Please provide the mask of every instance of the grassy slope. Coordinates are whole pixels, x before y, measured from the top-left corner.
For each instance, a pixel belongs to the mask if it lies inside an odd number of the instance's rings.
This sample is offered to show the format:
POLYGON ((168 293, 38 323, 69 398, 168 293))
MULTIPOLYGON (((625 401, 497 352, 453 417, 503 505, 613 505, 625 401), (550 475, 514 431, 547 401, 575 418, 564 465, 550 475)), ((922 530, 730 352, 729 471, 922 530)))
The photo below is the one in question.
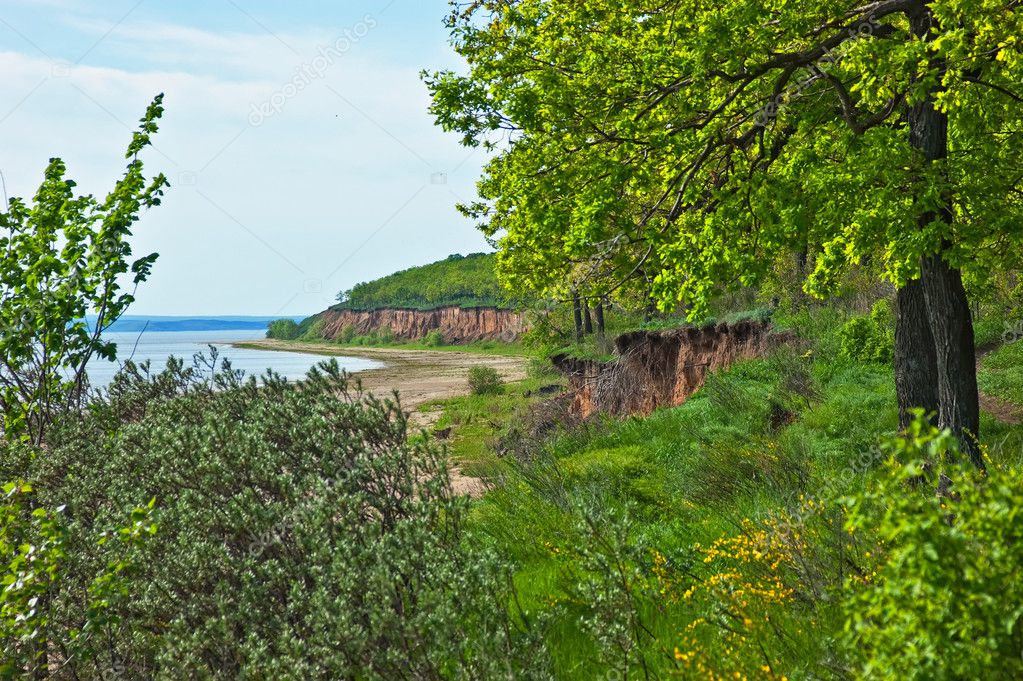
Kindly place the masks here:
MULTIPOLYGON (((462 462, 477 463, 476 472, 500 472, 498 487, 474 505, 475 536, 513 559, 523 609, 532 620, 546 622, 550 650, 561 678, 590 679, 607 669, 595 647, 592 622, 604 598, 615 608, 611 587, 594 588, 593 559, 616 537, 626 558, 609 549, 604 561, 636 568, 636 584, 648 584, 661 556, 664 564, 683 573, 692 568, 694 548, 743 531, 747 522, 759 523, 799 506, 802 498, 825 498, 827 507, 815 512, 817 533, 807 539, 806 555, 825 555, 842 523, 835 499, 861 488, 880 462, 875 455, 865 467, 856 463, 897 426, 891 367, 857 365, 837 359, 834 315, 826 310, 780 322, 814 339, 814 352, 783 350, 768 358, 745 362, 713 377, 702 391, 681 407, 657 411, 652 417, 592 424, 554 439, 528 462, 516 463, 496 458, 491 449, 500 433, 514 428, 527 402, 525 391, 537 383, 510 387, 505 395, 448 401, 441 425, 453 425, 452 451, 462 462), (773 427, 771 403, 792 412, 791 424, 773 427), (607 521, 608 533, 583 521, 594 515, 607 521), (809 376, 811 388, 791 390, 809 376)), ((812 670, 833 652, 840 624, 834 604, 815 601, 809 584, 804 593, 773 616, 786 622, 789 640, 771 654, 792 669, 812 670)), ((663 591, 657 593, 640 592, 633 602, 648 633, 645 657, 651 668, 674 671, 681 663, 672 654, 697 613, 693 605, 663 591)), ((1023 431, 984 418, 983 431, 994 461, 1017 458, 1023 442, 1023 431)), ((1017 369, 1000 369, 1003 360, 993 356, 991 369, 1017 377, 1023 343, 1005 351, 1017 369)), ((839 584, 843 576, 825 576, 839 584)))

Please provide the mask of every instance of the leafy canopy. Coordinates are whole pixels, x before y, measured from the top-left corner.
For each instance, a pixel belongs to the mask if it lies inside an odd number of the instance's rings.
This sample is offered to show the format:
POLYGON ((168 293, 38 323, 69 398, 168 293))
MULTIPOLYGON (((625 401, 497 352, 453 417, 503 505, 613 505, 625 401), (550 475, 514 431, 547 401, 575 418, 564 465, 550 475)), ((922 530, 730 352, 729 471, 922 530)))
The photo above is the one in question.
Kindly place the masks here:
POLYGON ((827 294, 843 271, 872 255, 881 276, 899 284, 916 276, 920 256, 939 252, 977 280, 1016 257, 1023 232, 1018 158, 1023 150, 1023 54, 1023 15, 1015 2, 992 0, 884 0, 870 3, 848 0, 803 3, 744 0, 723 4, 689 0, 623 3, 606 0, 483 0, 453 4, 449 20, 454 46, 468 64, 468 73, 440 72, 427 77, 438 124, 462 134, 464 143, 498 149, 479 184, 480 201, 463 207, 500 246, 498 274, 515 289, 557 290, 567 276, 616 274, 604 287, 633 276, 651 277, 662 306, 689 301, 700 315, 709 296, 721 287, 753 284, 764 277, 774 254, 814 248, 820 255, 805 287, 812 293, 827 294), (930 97, 950 119, 948 159, 929 164, 909 142, 908 114, 930 97), (920 217, 951 201, 953 219, 934 219, 919 230, 920 217))

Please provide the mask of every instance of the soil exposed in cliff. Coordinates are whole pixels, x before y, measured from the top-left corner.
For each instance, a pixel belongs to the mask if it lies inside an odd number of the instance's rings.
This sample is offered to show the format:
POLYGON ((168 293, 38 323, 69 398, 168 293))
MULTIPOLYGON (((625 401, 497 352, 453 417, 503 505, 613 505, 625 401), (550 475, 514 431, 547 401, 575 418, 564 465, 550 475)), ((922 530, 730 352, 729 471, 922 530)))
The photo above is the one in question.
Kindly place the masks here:
POLYGON ((334 340, 342 336, 347 327, 356 336, 368 335, 386 328, 399 340, 416 340, 424 338, 432 331, 440 331, 446 342, 458 344, 486 340, 515 341, 526 329, 526 320, 524 314, 510 310, 482 307, 445 307, 432 310, 392 309, 366 310, 328 310, 318 315, 324 322, 323 337, 328 340, 334 340))
POLYGON ((778 345, 791 339, 791 334, 774 332, 769 323, 747 321, 733 324, 722 324, 700 328, 686 328, 667 331, 640 331, 623 334, 615 340, 615 360, 608 362, 578 359, 565 355, 553 357, 554 364, 568 376, 574 395, 572 411, 583 419, 596 412, 614 415, 648 414, 659 407, 678 406, 704 385, 708 372, 727 367, 739 360, 760 356, 778 345))

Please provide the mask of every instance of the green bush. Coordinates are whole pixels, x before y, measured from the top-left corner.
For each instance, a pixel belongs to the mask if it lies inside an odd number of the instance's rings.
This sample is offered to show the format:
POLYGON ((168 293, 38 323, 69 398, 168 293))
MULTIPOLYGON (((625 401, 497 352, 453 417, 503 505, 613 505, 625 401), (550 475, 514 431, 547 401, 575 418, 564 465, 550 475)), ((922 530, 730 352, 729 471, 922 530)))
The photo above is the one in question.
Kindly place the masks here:
MULTIPOLYGON (((406 418, 397 402, 359 395, 333 362, 323 364, 299 384, 269 374, 258 382, 226 370, 212 376, 176 361, 155 377, 131 363, 84 419, 59 423, 44 455, 32 457, 6 451, 0 458, 0 478, 37 480, 38 503, 45 508, 66 504, 68 538, 61 564, 62 587, 48 596, 45 619, 68 630, 87 618, 93 581, 114 556, 110 543, 97 545, 97 533, 114 526, 143 499, 157 498, 159 533, 132 551, 133 576, 128 599, 111 600, 104 626, 104 654, 117 661, 126 678, 529 678, 542 658, 535 651, 526 656, 519 650, 528 640, 506 606, 513 602, 505 569, 486 549, 462 538, 466 502, 452 493, 443 452, 424 439, 408 439, 406 418)), ((50 662, 70 678, 99 678, 104 671, 51 645, 50 662)))
POLYGON ((839 332, 842 356, 855 361, 883 363, 892 362, 894 355, 894 319, 890 305, 886 299, 881 299, 875 303, 869 315, 856 317, 848 321, 839 332))
POLYGON ((503 380, 499 374, 493 367, 478 365, 470 368, 468 374, 468 384, 471 394, 478 395, 496 394, 502 392, 504 388, 503 380))
POLYGON ((69 619, 47 606, 71 585, 65 568, 71 544, 67 518, 62 507, 52 510, 36 505, 31 484, 21 482, 4 484, 0 501, 0 582, 4 587, 0 592, 0 646, 5 654, 0 661, 0 678, 43 677, 54 660, 49 651, 58 649, 78 668, 114 671, 118 662, 110 653, 110 631, 117 628, 118 619, 114 612, 123 605, 131 587, 138 586, 132 581, 133 565, 125 555, 156 532, 157 526, 151 520, 153 501, 130 512, 130 524, 92 537, 97 546, 106 545, 108 561, 101 565, 79 594, 86 606, 69 619))
POLYGON ((945 464, 946 458, 959 459, 956 442, 950 432, 939 432, 920 416, 905 435, 889 443, 889 472, 876 487, 850 504, 849 531, 865 531, 877 539, 876 564, 859 567, 847 607, 851 654, 859 660, 862 678, 939 680, 973 678, 1006 679, 1023 677, 1023 583, 1018 576, 1023 554, 1023 470, 992 465, 985 475, 971 466, 945 464), (950 481, 952 489, 935 494, 950 481))
POLYGON ((343 325, 336 340, 340 344, 352 344, 356 336, 357 330, 354 325, 343 325))
POLYGON ((446 343, 442 330, 436 329, 429 332, 422 341, 424 345, 431 347, 437 347, 444 346, 446 343))
POLYGON ((279 319, 271 322, 266 333, 266 337, 270 339, 283 340, 293 340, 299 337, 300 331, 298 323, 291 319, 279 319))

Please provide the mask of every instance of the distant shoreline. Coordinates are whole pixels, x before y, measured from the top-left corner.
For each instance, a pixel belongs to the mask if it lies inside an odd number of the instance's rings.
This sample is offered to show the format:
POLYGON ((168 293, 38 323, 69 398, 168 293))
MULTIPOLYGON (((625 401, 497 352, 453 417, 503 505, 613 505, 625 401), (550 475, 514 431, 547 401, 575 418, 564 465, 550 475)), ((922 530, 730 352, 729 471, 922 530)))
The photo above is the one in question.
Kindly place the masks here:
POLYGON ((467 376, 469 368, 476 365, 490 366, 499 372, 508 382, 526 378, 527 357, 477 353, 470 350, 446 349, 421 350, 417 349, 339 346, 326 344, 263 339, 231 343, 232 347, 254 350, 292 352, 328 356, 344 356, 371 359, 383 362, 384 366, 352 373, 366 391, 383 395, 395 391, 399 392, 403 407, 410 409, 430 401, 460 396, 468 393, 467 376))

